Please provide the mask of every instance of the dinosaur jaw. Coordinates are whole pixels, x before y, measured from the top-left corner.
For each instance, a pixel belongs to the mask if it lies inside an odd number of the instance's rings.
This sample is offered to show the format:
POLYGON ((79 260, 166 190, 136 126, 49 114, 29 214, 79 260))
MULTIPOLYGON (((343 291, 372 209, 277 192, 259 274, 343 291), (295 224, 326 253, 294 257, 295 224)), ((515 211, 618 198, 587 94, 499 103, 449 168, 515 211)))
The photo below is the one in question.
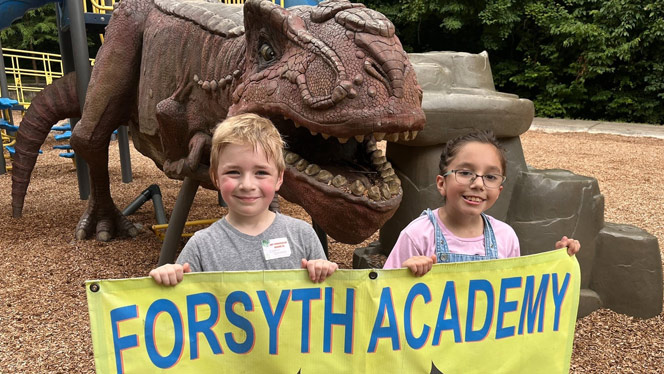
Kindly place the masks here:
MULTIPOLYGON (((382 150, 377 149, 376 134, 359 135, 348 138, 338 138, 315 133, 303 126, 297 126, 291 121, 282 119, 273 121, 287 143, 287 148, 284 153, 286 168, 284 180, 280 193, 286 199, 302 206, 325 232, 335 239, 345 243, 359 243, 374 233, 395 213, 402 199, 401 183, 392 166, 387 160, 382 150)), ((406 131, 384 136, 389 138, 412 134, 406 131)))
POLYGON ((279 194, 287 200, 302 206, 317 224, 331 237, 343 243, 356 244, 361 242, 376 232, 396 211, 402 199, 402 193, 392 197, 389 201, 374 203, 368 202, 366 198, 359 197, 312 182, 310 177, 304 175, 291 166, 287 166, 284 178, 284 182, 280 189, 279 194))

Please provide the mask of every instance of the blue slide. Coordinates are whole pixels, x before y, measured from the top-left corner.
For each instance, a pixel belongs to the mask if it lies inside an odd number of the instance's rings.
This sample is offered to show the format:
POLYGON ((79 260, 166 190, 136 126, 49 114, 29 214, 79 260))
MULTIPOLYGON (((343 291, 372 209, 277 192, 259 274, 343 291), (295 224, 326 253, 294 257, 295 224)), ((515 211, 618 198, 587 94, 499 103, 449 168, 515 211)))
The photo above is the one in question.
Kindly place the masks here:
POLYGON ((31 9, 38 8, 48 3, 59 1, 57 0, 0 0, 0 30, 7 28, 16 20, 20 19, 25 12, 31 9))

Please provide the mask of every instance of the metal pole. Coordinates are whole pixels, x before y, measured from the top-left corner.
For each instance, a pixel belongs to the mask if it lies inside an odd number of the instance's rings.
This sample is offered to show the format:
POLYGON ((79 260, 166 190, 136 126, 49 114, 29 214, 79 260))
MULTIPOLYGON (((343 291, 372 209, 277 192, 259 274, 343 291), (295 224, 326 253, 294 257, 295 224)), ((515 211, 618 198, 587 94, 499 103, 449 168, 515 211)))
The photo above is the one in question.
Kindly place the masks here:
MULTIPOLYGON (((128 133, 128 126, 121 125, 118 129, 118 140, 119 152, 121 168, 122 179, 123 183, 130 183, 133 179, 131 166, 130 149, 128 141, 129 140, 128 133)), ((104 0, 104 5, 109 6, 113 5, 111 0, 104 0)))
POLYGON ((184 181, 175 204, 169 223, 161 250, 158 266, 173 262, 175 259, 175 254, 192 204, 198 187, 200 182, 189 177, 185 177, 184 181))
MULTIPOLYGON (((83 112, 84 103, 90 76, 90 65, 82 3, 77 0, 68 0, 66 5, 70 22, 71 43, 77 80, 77 91, 81 113, 83 112)), ((77 167, 77 176, 79 184, 79 194, 81 199, 85 200, 89 197, 90 187, 89 173, 87 163, 80 157, 76 156, 75 159, 77 167)), ((71 125, 73 130, 76 124, 72 121, 71 125)))
MULTIPOLYGON (((0 97, 9 97, 8 89, 8 85, 7 81, 3 55, 1 41, 0 43, 0 97)), ((4 147, 0 145, 0 175, 5 174, 6 172, 6 165, 4 157, 4 147)), ((9 110, 11 113, 11 108, 9 110)))
POLYGON ((121 167, 122 181, 125 183, 130 183, 133 179, 131 165, 130 150, 128 140, 128 126, 121 125, 118 129, 118 141, 120 161, 121 167))
POLYGON ((7 81, 5 68, 1 42, 0 43, 0 73, 1 71, 0 78, 0 87, 1 97, 9 97, 8 87, 8 83, 7 81))
POLYGON ((312 224, 313 228, 316 233, 323 248, 326 258, 330 259, 329 258, 328 249, 328 245, 327 236, 323 229, 312 219, 312 224))

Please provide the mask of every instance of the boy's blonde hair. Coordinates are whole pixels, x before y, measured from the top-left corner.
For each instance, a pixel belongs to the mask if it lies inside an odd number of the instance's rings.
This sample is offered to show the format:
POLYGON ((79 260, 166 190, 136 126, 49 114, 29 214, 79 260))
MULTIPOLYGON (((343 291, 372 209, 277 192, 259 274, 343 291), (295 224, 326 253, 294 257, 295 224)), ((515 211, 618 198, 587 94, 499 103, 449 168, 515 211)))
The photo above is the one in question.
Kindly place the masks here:
POLYGON ((283 157, 283 151, 284 143, 279 133, 270 120, 252 113, 247 113, 227 118, 216 126, 213 134, 210 155, 210 166, 209 170, 210 176, 214 184, 217 185, 217 176, 216 174, 219 162, 219 157, 225 146, 230 144, 241 145, 249 145, 256 151, 260 145, 268 160, 273 161, 280 175, 285 169, 285 163, 283 157))

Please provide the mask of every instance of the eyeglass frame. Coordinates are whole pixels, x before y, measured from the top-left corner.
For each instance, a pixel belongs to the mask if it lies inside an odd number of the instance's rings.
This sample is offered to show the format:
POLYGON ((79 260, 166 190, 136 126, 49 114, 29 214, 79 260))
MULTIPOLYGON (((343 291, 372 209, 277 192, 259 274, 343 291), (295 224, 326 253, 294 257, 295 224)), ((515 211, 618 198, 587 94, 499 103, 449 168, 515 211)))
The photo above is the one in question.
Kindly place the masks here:
POLYGON ((450 176, 448 175, 454 174, 455 182, 462 184, 464 183, 458 181, 456 173, 460 171, 465 171, 474 174, 470 181, 467 185, 472 185, 477 178, 481 178, 482 180, 483 186, 489 189, 497 189, 501 187, 505 182, 507 178, 505 175, 497 174, 490 174, 480 175, 470 170, 464 169, 457 169, 448 171, 441 175, 443 177, 450 176), (499 185, 495 187, 491 187, 486 184, 484 177, 489 175, 500 176, 503 178, 499 185))

